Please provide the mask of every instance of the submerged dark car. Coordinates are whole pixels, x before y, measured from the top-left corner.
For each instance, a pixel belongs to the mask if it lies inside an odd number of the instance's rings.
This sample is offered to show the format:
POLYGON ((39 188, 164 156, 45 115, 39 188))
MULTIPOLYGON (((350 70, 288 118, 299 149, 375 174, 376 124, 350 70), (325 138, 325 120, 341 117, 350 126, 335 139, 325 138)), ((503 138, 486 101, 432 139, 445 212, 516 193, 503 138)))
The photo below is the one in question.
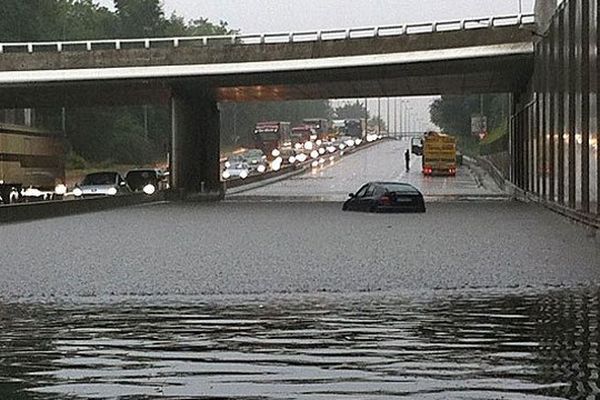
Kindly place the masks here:
POLYGON ((343 204, 343 211, 387 212, 411 212, 422 213, 426 212, 425 202, 423 196, 419 190, 410 184, 394 182, 370 182, 361 187, 355 194, 350 194, 350 198, 343 204))

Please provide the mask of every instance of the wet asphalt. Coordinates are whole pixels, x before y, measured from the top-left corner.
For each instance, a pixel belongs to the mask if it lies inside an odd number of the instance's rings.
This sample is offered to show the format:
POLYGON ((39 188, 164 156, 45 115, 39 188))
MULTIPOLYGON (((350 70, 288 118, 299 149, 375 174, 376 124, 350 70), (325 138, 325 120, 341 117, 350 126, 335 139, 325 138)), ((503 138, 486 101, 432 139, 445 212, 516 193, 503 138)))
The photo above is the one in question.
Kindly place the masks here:
POLYGON ((340 203, 274 202, 228 202, 217 204, 157 204, 77 216, 0 226, 0 297, 21 300, 96 298, 107 296, 162 296, 189 295, 389 291, 400 290, 571 286, 599 283, 600 247, 588 231, 538 206, 505 201, 487 202, 430 202, 427 214, 378 215, 342 212, 340 203))

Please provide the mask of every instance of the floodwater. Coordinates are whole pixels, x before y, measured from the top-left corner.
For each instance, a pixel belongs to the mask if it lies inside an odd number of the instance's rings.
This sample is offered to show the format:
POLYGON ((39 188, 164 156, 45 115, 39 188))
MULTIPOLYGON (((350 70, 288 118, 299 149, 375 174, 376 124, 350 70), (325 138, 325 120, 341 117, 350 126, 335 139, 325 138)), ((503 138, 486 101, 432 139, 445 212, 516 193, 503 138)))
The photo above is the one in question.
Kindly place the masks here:
POLYGON ((174 298, 148 303, 139 298, 87 304, 0 304, 0 399, 81 398, 308 399, 546 399, 555 398, 592 399, 599 395, 598 360, 600 289, 594 286, 574 289, 494 291, 435 291, 403 294, 307 295, 282 296, 276 299, 235 297, 174 298))

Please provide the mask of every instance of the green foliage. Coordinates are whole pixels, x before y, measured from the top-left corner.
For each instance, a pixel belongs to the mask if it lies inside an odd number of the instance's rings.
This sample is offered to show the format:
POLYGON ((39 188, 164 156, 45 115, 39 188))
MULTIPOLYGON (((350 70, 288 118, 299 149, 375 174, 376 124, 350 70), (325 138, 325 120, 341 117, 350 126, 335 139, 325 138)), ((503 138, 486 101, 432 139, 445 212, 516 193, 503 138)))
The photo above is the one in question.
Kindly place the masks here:
POLYGON ((79 155, 73 152, 69 152, 66 157, 66 168, 69 169, 83 169, 87 168, 87 163, 85 159, 79 155))
POLYGON ((160 0, 114 0, 114 2, 119 23, 119 35, 126 38, 131 37, 153 37, 163 35, 166 24, 162 7, 160 0))
MULTIPOLYGON (((479 138, 475 137, 471 134, 471 119, 472 115, 479 114, 481 110, 481 100, 480 96, 444 96, 432 103, 430 109, 431 121, 442 129, 442 131, 457 136, 459 148, 466 154, 474 155, 479 154, 479 138)), ((508 99, 507 95, 483 95, 483 113, 488 117, 488 128, 492 133, 498 128, 506 125, 508 114, 508 99)))
POLYGON ((334 117, 337 119, 355 119, 370 118, 368 113, 364 104, 357 100, 356 99, 356 103, 348 102, 342 106, 335 108, 334 113, 334 117))

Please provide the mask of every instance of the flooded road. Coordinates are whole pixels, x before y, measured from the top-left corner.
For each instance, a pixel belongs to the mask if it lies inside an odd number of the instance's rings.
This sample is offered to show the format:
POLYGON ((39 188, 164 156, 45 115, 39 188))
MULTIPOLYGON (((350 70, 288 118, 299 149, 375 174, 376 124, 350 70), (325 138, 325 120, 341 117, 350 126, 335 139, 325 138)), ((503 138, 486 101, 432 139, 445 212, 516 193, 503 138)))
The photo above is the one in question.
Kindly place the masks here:
POLYGON ((139 299, 97 304, 5 304, 0 307, 0 399, 95 398, 308 399, 544 399, 556 398, 591 399, 598 395, 599 287, 568 290, 435 291, 377 294, 297 295, 272 298, 224 297, 173 298, 149 304, 139 299))

